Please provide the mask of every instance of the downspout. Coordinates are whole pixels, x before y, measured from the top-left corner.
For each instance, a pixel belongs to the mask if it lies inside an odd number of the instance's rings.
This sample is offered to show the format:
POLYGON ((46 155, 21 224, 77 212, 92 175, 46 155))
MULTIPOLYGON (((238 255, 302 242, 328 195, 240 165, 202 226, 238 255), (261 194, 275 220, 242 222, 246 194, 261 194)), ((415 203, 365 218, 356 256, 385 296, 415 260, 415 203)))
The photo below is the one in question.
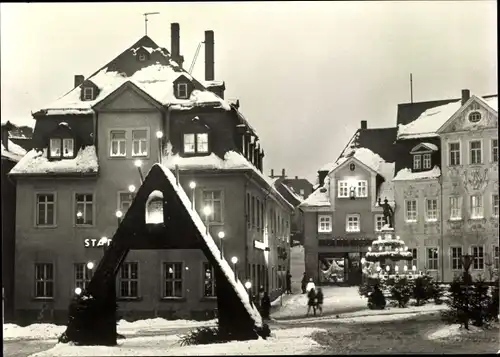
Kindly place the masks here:
POLYGON ((440 221, 441 230, 440 228, 441 234, 441 255, 440 253, 441 259, 441 275, 442 283, 444 280, 444 243, 443 238, 444 240, 443 223, 443 179, 442 172, 439 178, 440 186, 440 195, 441 197, 440 202, 441 200, 440 207, 440 221))

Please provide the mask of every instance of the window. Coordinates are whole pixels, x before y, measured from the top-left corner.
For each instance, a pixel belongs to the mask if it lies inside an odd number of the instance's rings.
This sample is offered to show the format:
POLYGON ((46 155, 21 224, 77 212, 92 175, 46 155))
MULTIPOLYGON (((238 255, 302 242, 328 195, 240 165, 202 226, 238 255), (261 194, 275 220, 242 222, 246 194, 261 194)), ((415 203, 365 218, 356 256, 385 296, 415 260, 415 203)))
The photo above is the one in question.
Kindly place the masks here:
POLYGON ((184 153, 209 153, 208 146, 208 133, 200 133, 196 134, 191 133, 187 134, 184 134, 184 153))
POLYGON ((462 268, 462 258, 461 260, 462 254, 462 247, 450 247, 451 265, 452 270, 461 270, 462 268))
POLYGON ((148 134, 147 130, 143 129, 139 130, 133 130, 132 133, 132 156, 147 156, 148 154, 148 134))
POLYGON ((471 123, 476 123, 480 121, 482 117, 480 112, 476 111, 474 111, 469 114, 468 119, 471 123))
POLYGON ((305 197, 305 190, 304 189, 300 189, 300 191, 299 192, 302 197, 305 197))
POLYGON ((498 161, 498 139, 496 138, 491 140, 491 161, 497 163, 498 161))
POLYGON ((357 181, 357 197, 367 197, 367 181, 363 180, 359 181, 357 181))
POLYGON ((264 214, 265 210, 264 204, 265 203, 261 202, 261 230, 264 231, 264 225, 265 225, 264 221, 265 217, 265 212, 264 214))
POLYGON ((421 155, 414 155, 413 158, 413 169, 416 170, 420 170, 421 168, 421 159, 422 159, 421 155))
POLYGON ((329 215, 319 215, 318 218, 318 232, 323 233, 331 232, 332 230, 332 217, 329 215))
MULTIPOLYGON (((222 190, 215 190, 213 191, 203 191, 203 207, 207 206, 211 207, 211 213, 209 217, 210 222, 223 223, 222 200, 222 190)), ((253 222, 255 226, 255 216, 253 222)), ((253 205, 255 200, 252 200, 253 205)))
POLYGON ((59 138, 51 138, 50 141, 50 156, 53 157, 61 157, 61 139, 59 138))
POLYGON ((482 162, 482 152, 481 141, 479 140, 475 140, 477 141, 472 141, 469 143, 470 147, 470 164, 481 164, 482 162))
POLYGON ((356 214, 350 214, 352 215, 347 215, 346 222, 346 231, 349 232, 360 232, 360 215, 356 214))
POLYGON ((138 273, 138 262, 124 262, 121 268, 119 283, 120 285, 120 298, 138 298, 138 282, 139 278, 138 273))
POLYGON ((183 269, 183 264, 179 262, 173 263, 164 263, 163 266, 164 287, 163 292, 163 298, 179 298, 183 297, 183 274, 182 267, 183 269))
POLYGON ((247 193, 247 212, 246 216, 247 220, 247 225, 249 229, 251 226, 251 200, 250 195, 251 194, 247 193))
POLYGON ((252 227, 256 226, 255 206, 255 200, 256 200, 254 196, 252 196, 251 199, 251 223, 252 227))
POLYGON ((204 297, 216 297, 215 276, 215 271, 213 267, 208 263, 204 262, 206 263, 203 263, 203 279, 204 285, 203 287, 204 297))
MULTIPOLYGON (((132 203, 133 199, 133 193, 127 192, 119 192, 118 195, 119 195, 118 210, 120 210, 124 215, 126 211, 127 212, 132 203)), ((162 201, 160 201, 161 203, 162 205, 162 201)))
POLYGON ((500 265, 500 261, 499 246, 493 246, 494 254, 494 269, 496 269, 498 270, 500 265))
POLYGON ((437 221, 438 212, 437 205, 437 199, 426 199, 426 220, 429 221, 437 221))
POLYGON ((54 298, 54 273, 53 264, 49 263, 48 264, 43 263, 39 264, 35 264, 35 298, 54 298))
POLYGON ((55 194, 36 194, 36 203, 37 207, 36 212, 36 226, 55 226, 55 194))
POLYGON ((138 60, 141 62, 144 62, 146 59, 146 55, 144 53, 140 53, 138 56, 138 60))
POLYGON ((460 220, 462 217, 462 198, 460 197, 450 197, 450 220, 460 220))
POLYGON ((88 268, 86 263, 79 263, 75 264, 75 288, 77 287, 81 289, 82 289, 82 291, 86 289, 92 277, 92 270, 88 268))
POLYGON ((456 143, 449 143, 449 165, 451 166, 455 166, 460 165, 460 143, 458 142, 456 143))
POLYGON ((470 250, 471 248, 471 254, 474 258, 472 266, 473 269, 478 270, 483 270, 484 268, 484 247, 482 246, 471 245, 470 250))
POLYGON ((411 249, 412 255, 412 263, 411 261, 412 267, 409 269, 413 269, 413 265, 414 266, 418 269, 418 250, 417 248, 413 248, 411 249))
POLYGON ((438 268, 438 249, 436 248, 427 248, 427 269, 430 270, 437 270, 438 268))
POLYGON ((113 157, 122 157, 126 156, 126 132, 124 131, 111 131, 110 134, 110 156, 113 157))
POLYGON ((188 98, 188 94, 187 87, 188 87, 186 83, 178 83, 177 86, 177 97, 181 99, 186 99, 188 98))
POLYGON ((473 195, 469 198, 471 198, 470 203, 471 201, 471 218, 474 219, 483 218, 483 204, 482 199, 484 198, 480 195, 473 195))
POLYGON ((94 98, 94 88, 92 87, 84 87, 83 90, 83 100, 85 101, 89 100, 93 100, 94 98))
POLYGON ((341 198, 349 197, 348 181, 338 181, 338 197, 341 198))
POLYGON ((74 140, 71 138, 66 138, 64 139, 63 140, 63 157, 73 157, 74 155, 74 140))
POLYGON ((431 154, 424 154, 423 157, 423 169, 430 169, 431 167, 431 154))
POLYGON ((492 216, 497 217, 499 216, 499 195, 497 194, 493 194, 492 197, 492 216))
POLYGON ((384 224, 384 216, 382 215, 375 215, 375 231, 377 232, 381 231, 382 228, 384 224))
POLYGON ((407 222, 416 222, 417 220, 417 201, 415 200, 408 200, 406 201, 405 210, 405 217, 407 222))
POLYGON ((76 225, 93 225, 93 194, 75 194, 76 221, 76 225))
POLYGON ((260 201, 257 197, 256 199, 256 226, 259 231, 260 229, 261 224, 260 219, 260 201))

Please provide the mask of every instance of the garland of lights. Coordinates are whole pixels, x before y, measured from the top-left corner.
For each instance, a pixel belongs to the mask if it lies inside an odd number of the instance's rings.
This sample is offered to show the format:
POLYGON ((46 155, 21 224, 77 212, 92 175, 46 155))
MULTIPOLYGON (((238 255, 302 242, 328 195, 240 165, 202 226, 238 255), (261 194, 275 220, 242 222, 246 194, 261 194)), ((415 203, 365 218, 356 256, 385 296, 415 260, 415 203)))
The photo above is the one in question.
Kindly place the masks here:
MULTIPOLYGON (((378 240, 377 240, 372 243, 372 247, 368 248, 369 252, 366 253, 365 258, 367 262, 380 262, 389 259, 395 261, 405 260, 409 261, 413 259, 413 253, 408 251, 408 248, 399 236, 393 237, 393 234, 386 232, 383 240, 382 236, 378 236, 378 240)), ((381 230, 391 230, 385 226, 384 226, 381 230)))

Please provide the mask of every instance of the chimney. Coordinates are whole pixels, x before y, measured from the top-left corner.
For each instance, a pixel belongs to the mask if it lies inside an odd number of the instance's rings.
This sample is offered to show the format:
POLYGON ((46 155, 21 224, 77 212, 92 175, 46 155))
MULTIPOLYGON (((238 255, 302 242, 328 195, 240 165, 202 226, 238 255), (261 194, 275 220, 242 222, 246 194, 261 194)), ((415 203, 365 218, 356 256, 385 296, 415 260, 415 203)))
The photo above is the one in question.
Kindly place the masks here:
POLYGON ((366 120, 362 120, 361 123, 361 129, 367 129, 367 122, 366 120))
POLYGON ((271 169, 271 176, 270 174, 271 178, 274 178, 274 171, 275 170, 271 169))
POLYGON ((328 171, 318 171, 319 185, 320 187, 323 186, 325 179, 328 173, 328 171))
POLYGON ((79 86, 83 83, 84 79, 84 76, 82 75, 75 75, 74 78, 74 88, 78 87, 79 86))
POLYGON ((295 179, 298 180, 298 176, 295 176, 295 179))
POLYGON ((286 177, 285 174, 285 170, 283 167, 282 172, 282 177, 285 178, 286 177))
POLYGON ((178 23, 171 23, 171 56, 172 60, 176 62, 182 67, 184 59, 180 54, 180 28, 178 23))
POLYGON ((466 89, 463 89, 462 91, 462 95, 461 104, 464 105, 470 98, 470 90, 466 89))
POLYGON ((210 81, 214 80, 214 33, 211 29, 205 32, 205 80, 210 81))

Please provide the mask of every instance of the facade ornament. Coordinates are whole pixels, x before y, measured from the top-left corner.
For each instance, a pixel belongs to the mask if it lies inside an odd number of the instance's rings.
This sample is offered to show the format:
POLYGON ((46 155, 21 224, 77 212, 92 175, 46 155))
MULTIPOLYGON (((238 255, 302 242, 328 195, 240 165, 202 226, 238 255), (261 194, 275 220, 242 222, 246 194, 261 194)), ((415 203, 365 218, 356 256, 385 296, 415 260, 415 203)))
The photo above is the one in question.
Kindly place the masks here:
POLYGON ((489 169, 485 168, 482 174, 481 169, 477 168, 478 169, 472 169, 469 171, 465 170, 463 176, 464 186, 467 191, 473 190, 477 191, 479 190, 483 190, 488 183, 488 170, 489 169))

